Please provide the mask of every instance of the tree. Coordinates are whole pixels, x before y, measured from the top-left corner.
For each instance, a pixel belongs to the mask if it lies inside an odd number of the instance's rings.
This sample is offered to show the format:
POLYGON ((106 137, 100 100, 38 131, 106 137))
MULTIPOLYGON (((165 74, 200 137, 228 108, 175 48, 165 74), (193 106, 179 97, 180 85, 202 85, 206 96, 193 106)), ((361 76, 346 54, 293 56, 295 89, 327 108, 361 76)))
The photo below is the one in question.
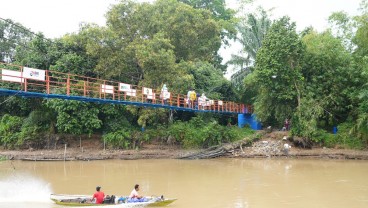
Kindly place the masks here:
POLYGON ((249 75, 252 71, 252 67, 248 67, 255 62, 258 50, 261 48, 264 39, 271 25, 271 21, 268 16, 267 12, 259 7, 257 13, 250 13, 244 16, 241 16, 239 21, 236 26, 238 33, 237 41, 242 45, 242 49, 239 54, 233 54, 228 64, 231 64, 238 68, 237 72, 232 75, 231 79, 240 96, 242 101, 246 103, 252 103, 253 101, 257 85, 250 84, 251 82, 247 81, 248 86, 244 87, 243 81, 245 77, 249 75))
MULTIPOLYGON (((144 63, 149 60, 155 60, 155 70, 171 68, 171 74, 176 72, 177 67, 171 67, 183 61, 203 60, 210 61, 214 61, 214 55, 221 46, 220 27, 208 11, 194 9, 186 4, 180 3, 175 0, 159 0, 152 4, 146 3, 139 4, 128 1, 123 1, 119 4, 115 5, 107 14, 107 21, 108 27, 105 29, 99 29, 95 27, 91 27, 84 29, 89 33, 93 33, 97 39, 88 43, 88 52, 93 55, 102 55, 97 64, 97 72, 107 77, 122 75, 130 78, 137 83, 143 79, 147 83, 151 82, 147 78, 153 78, 152 74, 148 75, 152 70, 151 65, 144 63)), ((159 71, 154 79, 158 78, 159 71)))
POLYGON ((192 67, 192 73, 194 77, 194 80, 196 88, 196 92, 201 93, 205 93, 207 97, 212 99, 227 100, 231 100, 235 101, 237 99, 236 94, 232 86, 230 81, 226 80, 219 69, 215 69, 212 65, 207 62, 196 62, 192 67))
POLYGON ((239 55, 232 54, 232 58, 228 63, 233 65, 238 66, 242 69, 246 66, 250 65, 252 63, 256 60, 257 51, 261 48, 263 41, 271 25, 271 21, 268 16, 267 12, 263 8, 258 8, 257 13, 251 13, 240 19, 236 26, 237 30, 239 34, 237 38, 237 42, 238 40, 242 46, 241 54, 239 55))
POLYGON ((49 54, 54 54, 55 57, 57 57, 55 62, 50 68, 51 70, 66 73, 74 74, 91 77, 96 77, 96 74, 94 73, 94 69, 97 63, 97 58, 87 53, 87 42, 89 41, 89 37, 85 37, 88 35, 80 32, 80 34, 70 34, 66 35, 60 39, 54 40, 53 45, 49 50, 49 54))
POLYGON ((359 15, 354 18, 357 22, 357 30, 353 38, 353 42, 357 45, 353 54, 355 63, 356 69, 359 73, 359 77, 361 82, 357 90, 358 94, 356 97, 359 101, 359 105, 357 113, 357 119, 351 131, 352 135, 356 136, 364 141, 367 146, 368 142, 368 84, 367 86, 368 80, 368 32, 367 34, 368 25, 367 21, 368 15, 368 1, 363 0, 360 7, 361 15, 359 15))
POLYGON ((236 28, 234 27, 236 22, 235 15, 235 11, 229 8, 226 8, 226 1, 224 0, 180 0, 178 1, 192 6, 193 8, 198 9, 204 9, 209 10, 212 14, 213 17, 218 21, 222 28, 221 35, 222 42, 228 45, 228 39, 234 39, 237 32, 236 33, 236 28))
POLYGON ((15 55, 17 46, 18 47, 27 47, 27 43, 32 39, 33 35, 33 34, 26 29, 21 25, 9 19, 0 19, 0 61, 2 62, 6 62, 10 63, 15 61, 15 55))
POLYGON ((258 95, 254 104, 258 118, 262 121, 275 124, 275 120, 279 123, 283 121, 286 118, 291 116, 297 106, 300 106, 301 100, 301 87, 303 78, 301 72, 302 60, 304 49, 303 45, 296 31, 295 23, 291 23, 289 17, 283 17, 273 23, 263 42, 262 46, 259 50, 256 58, 255 75, 256 82, 259 86, 258 95))
POLYGON ((158 33, 154 36, 152 40, 143 40, 143 44, 137 45, 136 56, 137 62, 139 66, 143 69, 144 77, 144 84, 151 87, 156 88, 160 87, 164 83, 172 84, 173 79, 179 71, 175 69, 175 63, 174 46, 170 44, 169 40, 165 38, 163 34, 158 33))
POLYGON ((49 51, 53 44, 50 40, 46 39, 42 33, 38 33, 32 40, 27 43, 27 46, 18 46, 16 49, 16 54, 15 58, 17 63, 24 66, 27 66, 45 70, 49 69, 50 65, 54 64, 54 63, 56 59, 55 57, 50 56, 49 51))
POLYGON ((345 49, 343 41, 339 38, 335 38, 328 29, 327 31, 320 33, 313 31, 311 31, 303 37, 303 42, 306 47, 306 52, 304 56, 303 74, 306 90, 310 95, 309 99, 314 101, 314 106, 318 105, 324 111, 318 118, 319 122, 323 120, 326 126, 333 124, 344 122, 349 115, 352 107, 357 104, 353 102, 353 94, 357 93, 357 88, 360 84, 359 77, 360 72, 353 68, 352 63, 352 57, 348 50, 345 49))
POLYGON ((336 37, 342 40, 344 45, 347 50, 352 51, 354 47, 354 43, 352 41, 352 37, 354 36, 354 32, 356 29, 356 22, 345 12, 340 11, 342 12, 335 12, 330 15, 328 20, 331 27, 332 32, 334 33, 336 37))

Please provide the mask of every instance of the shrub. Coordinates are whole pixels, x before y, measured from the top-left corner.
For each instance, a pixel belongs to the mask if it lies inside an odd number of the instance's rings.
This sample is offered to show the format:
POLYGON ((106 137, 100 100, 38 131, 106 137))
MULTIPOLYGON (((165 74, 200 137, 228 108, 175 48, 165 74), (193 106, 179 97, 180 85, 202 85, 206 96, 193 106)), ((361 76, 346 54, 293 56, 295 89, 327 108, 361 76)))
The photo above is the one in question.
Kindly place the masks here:
POLYGON ((0 141, 2 145, 6 148, 14 148, 17 144, 20 137, 20 133, 23 120, 22 118, 16 116, 12 116, 8 114, 6 114, 1 118, 0 125, 0 141))
POLYGON ((345 148, 360 149, 364 149, 365 147, 364 141, 355 134, 350 132, 353 126, 353 124, 348 122, 346 122, 341 124, 338 127, 338 131, 336 135, 336 144, 340 145, 345 148))
POLYGON ((127 130, 122 129, 124 130, 120 130, 113 132, 108 133, 102 136, 103 139, 106 143, 106 145, 112 148, 116 149, 120 148, 127 149, 130 147, 131 143, 131 138, 130 140, 131 132, 127 130))
POLYGON ((249 128, 227 127, 219 125, 216 121, 213 120, 208 122, 204 122, 200 117, 195 117, 188 122, 184 122, 178 121, 168 127, 168 135, 173 137, 178 143, 183 145, 183 147, 188 148, 205 148, 210 146, 221 145, 219 144, 235 141, 243 138, 248 135, 253 134, 254 131, 250 130, 249 128))
POLYGON ((352 129, 353 124, 348 122, 346 122, 339 125, 337 134, 333 134, 328 132, 324 130, 318 130, 313 139, 313 141, 317 142, 321 145, 323 145, 330 148, 335 148, 337 147, 355 149, 363 149, 364 147, 364 143, 362 140, 355 136, 350 133, 351 127, 352 129))

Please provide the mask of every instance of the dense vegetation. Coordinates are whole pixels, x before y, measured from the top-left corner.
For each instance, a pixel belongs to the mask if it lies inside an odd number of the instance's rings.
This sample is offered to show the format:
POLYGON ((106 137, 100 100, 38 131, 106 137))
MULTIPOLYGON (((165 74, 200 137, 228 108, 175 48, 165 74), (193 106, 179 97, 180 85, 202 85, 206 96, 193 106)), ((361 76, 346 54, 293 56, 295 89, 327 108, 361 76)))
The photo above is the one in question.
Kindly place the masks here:
MULTIPOLYGON (((106 27, 90 24, 81 25, 79 32, 65 35, 61 38, 50 40, 39 34, 34 34, 9 20, 0 21, 0 61, 14 64, 107 79, 160 89, 164 83, 173 91, 184 94, 192 87, 211 98, 250 103, 255 106, 255 112, 262 124, 281 128, 286 117, 291 119, 291 133, 319 144, 332 147, 339 146, 362 149, 368 147, 368 3, 362 0, 360 16, 350 17, 342 12, 333 13, 330 18, 331 28, 320 33, 309 27, 298 33, 294 22, 285 17, 272 21, 263 9, 251 14, 239 11, 236 18, 236 12, 226 8, 224 0, 211 2, 204 0, 158 0, 152 3, 139 3, 127 0, 123 0, 111 8, 106 15, 106 27), (243 46, 243 54, 235 56, 229 63, 250 69, 243 82, 234 84, 224 78, 227 66, 223 65, 219 50, 222 45, 226 45, 232 39, 238 39, 243 46), (338 126, 338 134, 334 136, 331 132, 333 126, 338 126)), ((248 129, 240 129, 227 125, 236 123, 236 118, 222 115, 202 114, 125 106, 78 102, 78 101, 55 100, 1 96, 0 101, 0 143, 4 148, 46 147, 53 135, 73 135, 77 138, 83 135, 100 135, 110 148, 138 148, 143 142, 158 141, 180 144, 185 147, 206 147, 236 140, 252 132, 248 129)))

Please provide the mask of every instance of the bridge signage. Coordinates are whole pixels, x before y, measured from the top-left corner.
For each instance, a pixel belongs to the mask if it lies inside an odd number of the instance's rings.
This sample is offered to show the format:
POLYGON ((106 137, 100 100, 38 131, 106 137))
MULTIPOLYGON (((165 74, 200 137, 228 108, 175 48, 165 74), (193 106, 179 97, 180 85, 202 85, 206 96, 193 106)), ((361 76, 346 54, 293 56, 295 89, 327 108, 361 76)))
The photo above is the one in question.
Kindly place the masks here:
POLYGON ((131 92, 131 85, 130 84, 120 83, 119 84, 119 90, 125 92, 131 92))
POLYGON ((143 87, 143 94, 146 95, 151 95, 149 96, 153 95, 153 92, 151 88, 149 88, 143 87))
POLYGON ((17 71, 2 69, 2 73, 1 71, 2 76, 2 80, 12 82, 18 82, 22 83, 25 81, 20 77, 22 77, 21 72, 17 71))
POLYGON ((114 86, 110 85, 103 85, 102 83, 101 88, 101 92, 104 93, 114 94, 114 86))
POLYGON ((45 70, 36 69, 32 68, 24 67, 23 70, 23 77, 25 78, 38 80, 43 81, 45 81, 45 70))

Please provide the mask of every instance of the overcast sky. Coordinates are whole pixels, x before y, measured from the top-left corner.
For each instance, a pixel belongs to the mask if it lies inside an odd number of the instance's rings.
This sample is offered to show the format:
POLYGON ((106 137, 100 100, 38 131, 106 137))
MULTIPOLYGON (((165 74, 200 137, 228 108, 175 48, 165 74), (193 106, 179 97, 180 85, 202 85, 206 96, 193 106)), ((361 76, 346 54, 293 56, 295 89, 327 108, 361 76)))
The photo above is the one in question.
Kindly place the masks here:
MULTIPOLYGON (((1 9, 0 10, 0 17, 6 19, 11 19, 19 23, 35 32, 42 32, 48 38, 55 38, 60 37, 67 33, 78 32, 80 22, 96 23, 100 25, 105 25, 105 15, 112 3, 116 4, 119 0, 0 0, 1 9)), ((350 14, 356 15, 358 10, 359 4, 362 0, 256 0, 255 5, 260 5, 266 9, 274 8, 272 17, 277 18, 288 14, 291 20, 296 22, 298 30, 301 30, 311 25, 319 31, 323 31, 327 26, 327 19, 330 14, 335 11, 345 11, 350 14)), ((239 49, 235 47, 228 49, 232 52, 227 51, 224 55, 225 60, 229 58, 231 53, 239 49)), ((227 0, 228 6, 233 8, 237 8, 236 0, 227 0)))
MULTIPOLYGON (((0 0, 1 9, 0 18, 8 18, 18 22, 36 32, 42 32, 49 38, 59 37, 67 33, 79 31, 79 23, 83 22, 96 23, 100 25, 105 25, 105 14, 111 4, 116 4, 118 0, 0 0)), ((327 24, 327 18, 332 12, 344 10, 350 14, 356 14, 359 4, 361 0, 257 0, 256 3, 262 5, 265 9, 274 8, 272 16, 276 18, 285 15, 290 16, 292 20, 296 22, 299 30, 311 25, 320 31, 326 28, 327 24)), ((227 0, 229 7, 236 7, 235 0, 227 0)))

